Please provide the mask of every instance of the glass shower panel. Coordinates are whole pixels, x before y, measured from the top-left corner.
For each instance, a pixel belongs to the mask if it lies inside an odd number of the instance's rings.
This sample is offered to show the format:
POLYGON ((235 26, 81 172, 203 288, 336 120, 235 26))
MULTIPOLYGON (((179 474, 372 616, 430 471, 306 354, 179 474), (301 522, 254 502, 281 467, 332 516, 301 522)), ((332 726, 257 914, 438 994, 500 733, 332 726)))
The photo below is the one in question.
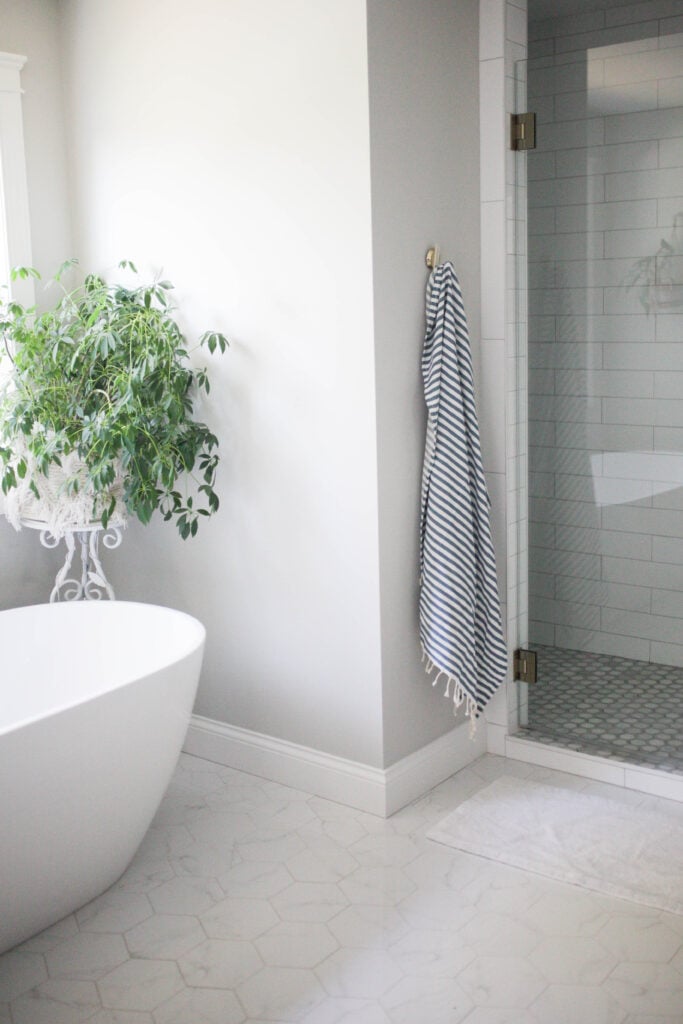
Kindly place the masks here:
POLYGON ((538 651, 539 683, 528 688, 528 735, 534 738, 609 756, 683 771, 683 431, 683 33, 579 49, 556 37, 528 66, 528 107, 537 113, 537 149, 528 154, 529 646, 538 651))

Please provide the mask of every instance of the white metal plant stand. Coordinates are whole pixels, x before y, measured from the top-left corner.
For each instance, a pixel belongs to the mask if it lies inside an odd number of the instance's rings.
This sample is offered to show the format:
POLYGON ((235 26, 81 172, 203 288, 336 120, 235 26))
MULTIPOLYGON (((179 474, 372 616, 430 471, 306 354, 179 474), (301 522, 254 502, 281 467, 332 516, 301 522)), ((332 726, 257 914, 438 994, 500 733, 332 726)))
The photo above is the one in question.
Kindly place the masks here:
MULTIPOLYGON (((100 538, 105 548, 113 550, 119 547, 122 542, 122 528, 117 526, 105 529, 99 524, 78 527, 65 531, 63 539, 66 547, 66 556, 64 562, 55 579, 55 583, 49 598, 50 604, 58 601, 99 600, 106 596, 110 600, 115 600, 115 593, 105 574, 99 555, 100 538), (77 547, 80 555, 80 579, 70 575, 77 547)), ((54 535, 39 521, 23 520, 22 525, 40 531, 40 544, 48 549, 56 549, 62 540, 54 535)))

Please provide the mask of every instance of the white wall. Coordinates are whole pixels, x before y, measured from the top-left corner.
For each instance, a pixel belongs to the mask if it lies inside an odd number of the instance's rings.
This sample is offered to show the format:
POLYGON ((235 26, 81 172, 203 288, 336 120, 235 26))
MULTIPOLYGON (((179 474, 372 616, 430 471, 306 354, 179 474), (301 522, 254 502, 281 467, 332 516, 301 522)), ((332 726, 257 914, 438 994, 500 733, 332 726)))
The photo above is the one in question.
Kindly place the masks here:
MULTIPOLYGON (((0 51, 21 54, 29 58, 21 74, 24 133, 31 223, 32 262, 47 279, 72 252, 65 147, 57 0, 0 0, 0 51)), ((0 516, 0 609, 47 600, 50 588, 50 573, 56 571, 57 557, 40 548, 37 535, 28 531, 17 534, 0 516)), ((37 302, 43 301, 40 284, 36 290, 37 302)))
MULTIPOLYGON (((108 270, 124 256, 175 281, 183 325, 190 336, 215 326, 234 340, 227 357, 211 359, 213 391, 201 411, 222 439, 221 510, 193 542, 182 542, 171 526, 130 524, 122 549, 106 558, 119 597, 172 604, 198 614, 210 631, 197 708, 199 714, 379 767, 390 765, 453 728, 451 705, 431 685, 420 663, 417 635, 417 529, 425 408, 419 370, 424 325, 425 249, 435 241, 458 268, 468 309, 476 361, 479 354, 479 217, 477 6, 475 0, 422 0, 396 6, 386 0, 269 1, 257 7, 243 0, 201 0, 189 10, 182 2, 64 0, 59 5, 75 245, 67 248, 52 222, 45 225, 59 259, 73 252, 87 269, 108 270)), ((11 565, 8 603, 15 603, 29 555, 26 547, 11 565)), ((53 567, 32 536, 30 550, 42 587, 53 567)))
POLYGON ((223 441, 224 462, 219 480, 221 512, 192 542, 183 543, 169 526, 131 527, 122 550, 109 560, 120 597, 165 601, 196 613, 208 626, 209 640, 197 707, 198 713, 379 767, 382 749, 367 53, 364 0, 265 2, 202 0, 188 6, 185 2, 68 0, 63 7, 77 251, 86 266, 103 270, 124 256, 159 269, 177 285, 184 323, 191 335, 211 325, 234 339, 228 357, 213 360, 214 384, 205 414, 223 441))
POLYGON ((428 0, 398 4, 388 0, 369 0, 368 12, 377 404, 379 467, 383 699, 386 765, 395 762, 453 727, 452 703, 443 697, 443 688, 433 689, 421 663, 417 631, 419 499, 425 428, 425 409, 420 368, 424 326, 424 296, 428 273, 423 256, 433 243, 440 245, 443 259, 453 259, 463 289, 475 358, 479 356, 479 252, 478 8, 476 0, 428 0))

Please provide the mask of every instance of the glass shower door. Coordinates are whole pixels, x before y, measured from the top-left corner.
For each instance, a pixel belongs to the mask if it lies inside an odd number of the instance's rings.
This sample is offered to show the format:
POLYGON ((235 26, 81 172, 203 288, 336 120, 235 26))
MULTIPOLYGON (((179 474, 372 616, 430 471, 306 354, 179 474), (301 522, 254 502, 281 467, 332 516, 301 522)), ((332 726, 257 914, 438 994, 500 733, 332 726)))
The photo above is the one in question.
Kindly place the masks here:
POLYGON ((537 149, 527 154, 528 211, 529 646, 538 652, 538 683, 520 696, 521 723, 530 738, 673 770, 683 770, 683 258, 683 33, 592 47, 574 50, 572 39, 535 39, 537 56, 528 62, 528 107, 537 113, 537 149))

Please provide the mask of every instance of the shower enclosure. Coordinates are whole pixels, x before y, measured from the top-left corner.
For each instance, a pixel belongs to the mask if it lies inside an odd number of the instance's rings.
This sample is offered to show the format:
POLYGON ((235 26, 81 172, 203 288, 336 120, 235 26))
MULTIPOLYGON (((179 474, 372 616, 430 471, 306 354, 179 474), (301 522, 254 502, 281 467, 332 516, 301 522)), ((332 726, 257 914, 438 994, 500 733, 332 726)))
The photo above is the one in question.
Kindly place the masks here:
POLYGON ((528 470, 529 648, 537 653, 537 683, 520 686, 520 722, 526 738, 675 772, 683 772, 683 4, 652 2, 529 22, 529 61, 518 69, 528 109, 536 113, 536 148, 525 155, 528 239, 528 470))

